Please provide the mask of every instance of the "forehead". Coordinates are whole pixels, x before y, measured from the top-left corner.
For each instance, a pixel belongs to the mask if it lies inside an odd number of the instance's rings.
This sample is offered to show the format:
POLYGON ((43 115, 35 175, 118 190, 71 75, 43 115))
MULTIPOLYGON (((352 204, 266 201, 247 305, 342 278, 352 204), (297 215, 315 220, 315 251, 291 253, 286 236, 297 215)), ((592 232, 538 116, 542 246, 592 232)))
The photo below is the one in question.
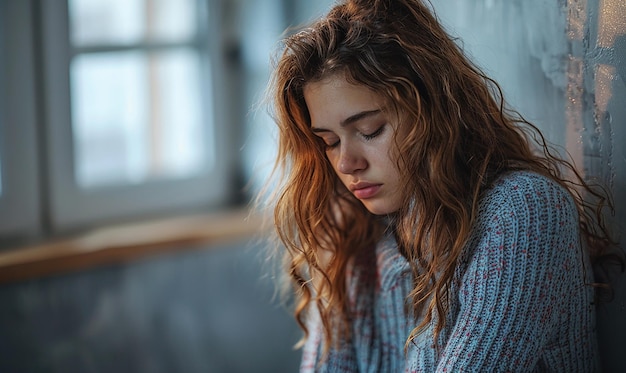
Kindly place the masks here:
POLYGON ((339 125, 342 121, 362 111, 382 110, 382 97, 369 88, 363 85, 352 84, 345 79, 342 75, 336 74, 319 81, 311 82, 306 84, 303 91, 305 100, 311 119, 311 125, 314 127, 322 127, 339 125))

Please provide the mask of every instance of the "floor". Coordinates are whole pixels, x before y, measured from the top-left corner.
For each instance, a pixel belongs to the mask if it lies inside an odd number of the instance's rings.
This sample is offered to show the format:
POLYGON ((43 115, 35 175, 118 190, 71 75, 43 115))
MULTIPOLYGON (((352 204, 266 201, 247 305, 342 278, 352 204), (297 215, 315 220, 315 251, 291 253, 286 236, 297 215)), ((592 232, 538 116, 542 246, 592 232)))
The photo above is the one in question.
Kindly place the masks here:
POLYGON ((155 256, 140 261, 58 276, 0 286, 0 372, 130 372, 162 373, 181 372, 295 372, 298 368, 299 352, 292 349, 300 334, 288 311, 274 299, 274 287, 269 277, 261 248, 243 239, 223 245, 155 256))

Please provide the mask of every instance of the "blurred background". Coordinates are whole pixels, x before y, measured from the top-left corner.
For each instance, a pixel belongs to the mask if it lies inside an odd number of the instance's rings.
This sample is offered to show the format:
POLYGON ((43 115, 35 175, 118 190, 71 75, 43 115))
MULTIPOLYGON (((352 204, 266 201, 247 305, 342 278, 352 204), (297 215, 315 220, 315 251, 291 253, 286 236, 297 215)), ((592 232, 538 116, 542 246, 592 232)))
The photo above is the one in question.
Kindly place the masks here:
MULTIPOLYGON (((219 215, 244 208, 268 174, 275 149, 274 129, 262 103, 273 56, 285 29, 308 22, 329 8, 331 0, 0 0, 0 372, 296 372, 300 354, 292 348, 300 334, 288 311, 276 301, 263 245, 243 220, 219 215), (191 232, 183 217, 213 215, 201 229, 212 234, 191 232), (157 219, 176 222, 136 229, 136 224, 157 219), (102 230, 112 225, 128 228, 123 240, 118 231, 102 230)), ((614 194, 616 213, 606 217, 618 239, 626 227, 626 8, 624 0, 431 0, 441 21, 473 60, 501 85, 508 103, 541 128, 549 140, 571 155, 585 177, 602 180, 614 194)), ((626 282, 620 277, 615 284, 615 300, 599 309, 598 326, 604 372, 626 372, 626 282)))

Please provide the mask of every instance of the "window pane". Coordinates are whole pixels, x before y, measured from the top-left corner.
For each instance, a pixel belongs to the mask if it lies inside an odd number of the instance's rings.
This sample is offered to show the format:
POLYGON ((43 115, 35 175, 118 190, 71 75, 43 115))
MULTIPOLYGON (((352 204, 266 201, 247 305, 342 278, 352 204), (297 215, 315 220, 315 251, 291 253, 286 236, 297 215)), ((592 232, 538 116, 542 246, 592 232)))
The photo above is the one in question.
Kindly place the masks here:
POLYGON ((184 41, 190 39, 196 32, 196 24, 195 14, 197 13, 195 0, 69 0, 69 7, 72 44, 76 46, 99 44, 123 44, 136 43, 148 40, 159 41, 184 41))
POLYGON ((71 65, 72 118, 75 155, 75 177, 78 184, 83 187, 140 183, 149 180, 164 178, 183 178, 197 174, 208 168, 210 159, 207 135, 207 124, 203 122, 200 86, 201 76, 200 57, 194 49, 180 48, 158 53, 149 53, 138 51, 86 54, 75 57, 71 65))

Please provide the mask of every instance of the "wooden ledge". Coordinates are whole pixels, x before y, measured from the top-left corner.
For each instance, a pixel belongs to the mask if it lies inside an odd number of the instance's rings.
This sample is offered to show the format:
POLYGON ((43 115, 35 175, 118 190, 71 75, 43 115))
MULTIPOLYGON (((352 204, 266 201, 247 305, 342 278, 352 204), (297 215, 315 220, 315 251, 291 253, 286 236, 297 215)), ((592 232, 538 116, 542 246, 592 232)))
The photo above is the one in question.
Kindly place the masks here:
POLYGON ((250 237, 260 232, 262 218, 258 215, 251 215, 247 209, 241 209, 203 215, 188 216, 99 228, 74 238, 12 250, 0 253, 0 284, 90 268, 101 265, 125 262, 151 254, 197 248, 210 243, 217 243, 232 239, 250 237))

